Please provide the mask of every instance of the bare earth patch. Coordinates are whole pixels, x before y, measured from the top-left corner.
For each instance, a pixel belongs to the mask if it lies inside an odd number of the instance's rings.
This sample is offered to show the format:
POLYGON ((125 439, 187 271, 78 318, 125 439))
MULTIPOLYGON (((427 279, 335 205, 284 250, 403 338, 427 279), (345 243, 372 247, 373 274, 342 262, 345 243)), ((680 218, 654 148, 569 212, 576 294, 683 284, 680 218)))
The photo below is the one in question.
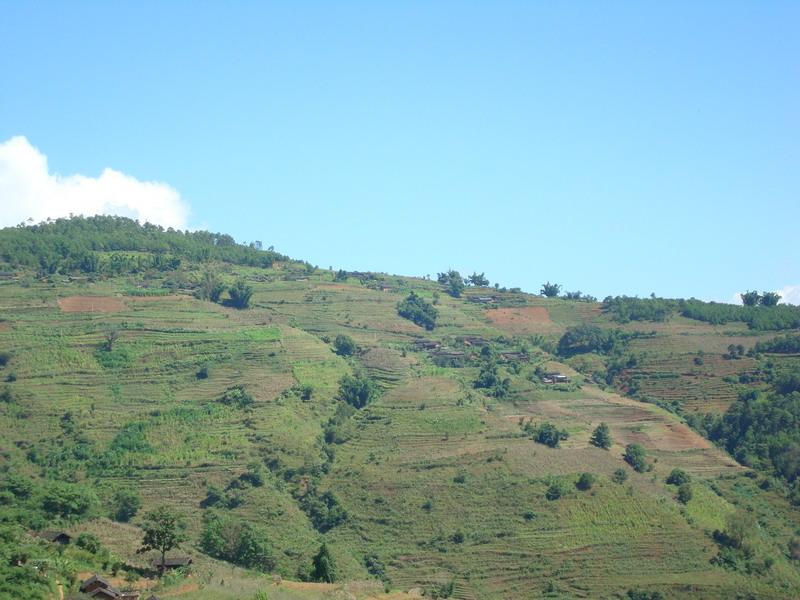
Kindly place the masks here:
POLYGON ((125 310, 126 306, 119 297, 112 296, 72 296, 59 299, 58 304, 61 311, 70 313, 79 312, 87 312, 108 313, 119 312, 125 310))
POLYGON ((512 333, 548 333, 556 330, 557 326, 552 321, 546 308, 541 306, 529 306, 514 308, 503 308, 487 310, 485 314, 489 321, 496 326, 512 333))

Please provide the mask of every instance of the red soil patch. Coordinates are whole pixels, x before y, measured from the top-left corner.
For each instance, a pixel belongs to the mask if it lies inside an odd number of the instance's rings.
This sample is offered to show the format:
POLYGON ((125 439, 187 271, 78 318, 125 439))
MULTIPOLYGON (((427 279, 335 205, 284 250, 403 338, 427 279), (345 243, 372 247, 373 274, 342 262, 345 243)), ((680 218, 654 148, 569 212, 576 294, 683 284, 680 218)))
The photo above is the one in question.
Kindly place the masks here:
POLYGON ((555 325, 551 320, 548 312, 545 307, 537 306, 527 306, 529 307, 489 309, 485 312, 486 316, 490 322, 500 328, 516 333, 542 333, 552 331, 555 325))
POLYGON ((117 312, 125 310, 126 306, 120 298, 112 296, 72 296, 59 299, 58 302, 59 307, 62 312, 87 312, 108 313, 117 312))

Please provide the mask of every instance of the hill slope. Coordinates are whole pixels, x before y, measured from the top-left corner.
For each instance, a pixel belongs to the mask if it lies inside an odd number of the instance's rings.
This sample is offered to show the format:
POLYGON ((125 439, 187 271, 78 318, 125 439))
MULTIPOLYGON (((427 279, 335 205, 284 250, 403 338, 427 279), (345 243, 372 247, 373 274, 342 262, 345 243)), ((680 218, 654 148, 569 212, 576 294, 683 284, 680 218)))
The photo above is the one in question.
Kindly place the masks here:
POLYGON ((150 555, 137 555, 143 514, 164 504, 187 516, 188 540, 182 548, 196 559, 190 579, 170 578, 162 586, 175 598, 242 598, 268 588, 271 597, 326 597, 342 590, 282 583, 207 557, 209 521, 222 518, 232 532, 251 527, 270 550, 270 561, 250 564, 290 579, 309 579, 313 556, 325 541, 336 561, 339 581, 373 581, 349 587, 358 598, 414 588, 452 598, 622 597, 631 589, 672 596, 790 598, 800 592, 800 570, 787 549, 798 527, 797 513, 766 462, 748 461, 763 471, 752 472, 690 427, 725 411, 742 391, 768 389, 772 377, 798 369, 795 353, 727 354, 731 345, 749 349, 776 336, 738 320, 716 325, 673 312, 660 321, 620 321, 603 305, 472 286, 453 298, 439 282, 378 274, 331 273, 278 255, 197 235, 191 248, 172 242, 188 236, 133 227, 128 221, 75 221, 0 233, 7 274, 0 284, 0 349, 8 352, 1 374, 7 379, 0 415, 3 521, 8 581, 26 579, 46 597, 84 569, 109 573, 116 561, 132 581, 145 572, 150 555), (98 553, 72 547, 60 552, 30 535, 32 530, 57 528, 95 534, 106 549, 98 553), (413 292, 436 306, 436 327, 429 331, 398 315, 397 304, 413 292), (226 289, 240 279, 253 290, 248 309, 235 308, 224 290, 218 303, 202 299, 209 274, 226 289), (353 408, 341 399, 340 381, 350 374, 369 382, 375 392, 365 407, 353 408), (122 488, 142 503, 130 524, 112 523, 122 488), (579 326, 602 338, 596 347, 567 346, 564 334, 579 326), (718 534, 750 515, 746 543, 734 548, 718 534), (635 472, 622 457, 629 443, 645 448, 650 470, 635 472), (664 482, 675 467, 691 476, 691 500, 678 501, 678 487, 664 482), (534 440, 546 422, 569 434, 554 449, 534 440), (604 450, 589 443, 599 423, 607 423, 614 443, 604 450), (334 352, 336 336, 351 337, 358 349, 347 357, 334 352), (123 246, 109 243, 117 227, 137 233, 123 246), (569 375, 569 384, 545 384, 547 371, 569 375), (68 236, 81 232, 75 246, 64 247, 55 235, 68 236), (589 490, 577 487, 581 472, 595 476, 589 490), (474 384, 488 373, 498 380, 485 388, 474 384), (29 569, 39 560, 53 561, 49 571, 29 569))

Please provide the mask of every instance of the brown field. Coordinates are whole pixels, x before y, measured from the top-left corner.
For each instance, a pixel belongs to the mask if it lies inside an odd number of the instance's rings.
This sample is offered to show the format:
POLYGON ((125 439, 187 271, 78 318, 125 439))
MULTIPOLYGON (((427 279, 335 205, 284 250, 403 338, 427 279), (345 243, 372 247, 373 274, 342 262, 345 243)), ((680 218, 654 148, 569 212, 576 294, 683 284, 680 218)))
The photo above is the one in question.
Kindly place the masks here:
POLYGON ((550 333, 558 329, 551 319, 546 308, 541 306, 530 306, 526 307, 490 309, 484 314, 493 325, 512 333, 530 334, 535 333, 550 333))
POLYGON ((70 313, 83 312, 110 313, 124 311, 126 306, 119 297, 112 296, 72 296, 58 299, 58 305, 61 311, 70 313))

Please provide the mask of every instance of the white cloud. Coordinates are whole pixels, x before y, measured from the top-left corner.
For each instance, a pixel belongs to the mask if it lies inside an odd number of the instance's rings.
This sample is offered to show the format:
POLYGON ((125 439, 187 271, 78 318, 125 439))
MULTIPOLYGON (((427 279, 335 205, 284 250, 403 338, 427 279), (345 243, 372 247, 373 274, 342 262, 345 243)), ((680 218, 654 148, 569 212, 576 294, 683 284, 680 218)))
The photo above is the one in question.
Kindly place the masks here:
POLYGON ((52 218, 65 217, 71 214, 89 216, 99 214, 120 215, 165 226, 186 229, 189 207, 176 190, 167 184, 159 182, 144 182, 108 167, 97 177, 78 175, 63 176, 49 173, 47 157, 20 135, 0 144, 0 226, 14 226, 30 218, 37 222, 52 218))
POLYGON ((781 303, 800 305, 800 285, 788 285, 776 291, 781 295, 781 303))

